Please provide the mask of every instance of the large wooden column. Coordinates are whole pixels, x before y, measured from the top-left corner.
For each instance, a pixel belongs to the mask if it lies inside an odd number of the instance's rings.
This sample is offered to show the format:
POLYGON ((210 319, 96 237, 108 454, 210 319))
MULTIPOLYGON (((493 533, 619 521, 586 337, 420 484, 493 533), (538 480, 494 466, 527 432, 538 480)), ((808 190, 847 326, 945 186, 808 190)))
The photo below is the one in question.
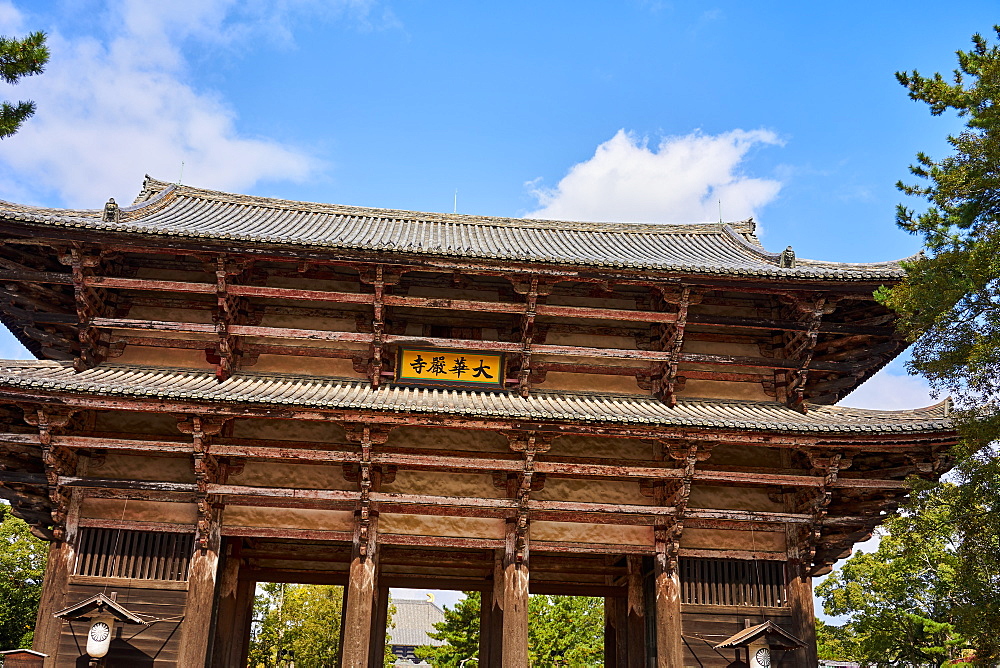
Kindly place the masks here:
POLYGON ((654 558, 655 593, 657 664, 659 668, 683 667, 684 651, 682 633, 681 600, 680 584, 676 566, 665 552, 658 552, 654 558))
POLYGON ((483 656, 481 648, 480 660, 485 659, 484 668, 487 664, 491 668, 503 668, 502 656, 503 646, 502 642, 504 622, 504 559, 505 549, 497 549, 494 553, 494 565, 493 588, 489 595, 489 599, 491 604, 488 654, 483 656))
POLYGON ((518 519, 507 521, 506 542, 504 557, 504 570, 502 654, 503 668, 529 668, 528 647, 528 613, 529 585, 527 535, 523 535, 523 549, 518 549, 519 538, 521 534, 518 530, 518 519))
POLYGON ((376 590, 370 635, 369 658, 368 666, 382 666, 384 662, 384 656, 387 633, 387 627, 389 600, 389 587, 380 584, 376 590))
POLYGON ((627 555, 627 588, 628 592, 626 606, 626 631, 628 651, 628 668, 645 668, 646 664, 645 623, 645 598, 642 574, 642 557, 638 555, 627 555))
POLYGON ((217 584, 220 545, 221 541, 218 515, 215 511, 207 520, 206 543, 204 547, 196 543, 189 567, 188 590, 184 616, 181 626, 181 641, 178 656, 178 665, 193 668, 201 668, 208 665, 213 636, 213 613, 217 584))
POLYGON ((211 664, 212 668, 237 668, 243 660, 243 640, 249 629, 252 613, 254 582, 239 579, 241 564, 240 554, 241 539, 231 539, 226 542, 219 577, 214 639, 211 664))
POLYGON ((370 648, 372 640, 371 633, 376 606, 378 570, 377 537, 377 520, 372 517, 363 536, 361 521, 356 522, 354 543, 349 571, 346 601, 346 608, 343 613, 344 623, 341 667, 346 668, 364 668, 368 666, 370 648))
POLYGON ((25 422, 38 428, 50 498, 52 502, 53 535, 55 539, 50 545, 33 639, 32 649, 48 655, 44 662, 45 668, 54 668, 57 664, 63 620, 54 617, 54 613, 67 606, 66 594, 69 580, 75 565, 77 536, 82 490, 64 488, 58 484, 58 475, 86 476, 90 457, 76 455, 51 444, 52 432, 67 425, 72 414, 53 410, 24 408, 25 422))
POLYGON ((788 577, 787 592, 789 603, 792 613, 794 627, 792 632, 805 643, 805 648, 796 651, 796 666, 803 668, 807 667, 812 668, 816 666, 818 662, 816 642, 815 615, 811 576, 807 574, 805 564, 798 561, 789 561, 787 565, 787 573, 788 577))

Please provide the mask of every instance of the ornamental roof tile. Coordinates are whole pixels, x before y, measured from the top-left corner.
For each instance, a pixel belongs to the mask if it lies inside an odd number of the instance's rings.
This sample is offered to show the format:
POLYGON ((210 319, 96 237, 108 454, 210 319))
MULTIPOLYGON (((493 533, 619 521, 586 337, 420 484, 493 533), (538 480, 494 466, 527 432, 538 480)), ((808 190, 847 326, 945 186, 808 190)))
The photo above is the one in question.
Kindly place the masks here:
POLYGON ((42 208, 0 202, 0 218, 57 227, 197 239, 214 239, 249 244, 266 244, 437 257, 730 275, 761 276, 780 278, 863 281, 899 279, 903 272, 898 262, 852 264, 797 259, 794 267, 779 267, 780 254, 766 251, 754 235, 754 223, 658 224, 569 222, 416 212, 310 203, 224 193, 147 179, 135 204, 121 208, 119 221, 102 221, 102 210, 69 210, 42 208))
POLYGON ((865 433, 876 434, 951 430, 948 400, 930 407, 903 411, 884 411, 833 406, 811 406, 805 415, 776 402, 682 398, 674 408, 652 397, 574 392, 534 391, 527 399, 511 393, 390 385, 375 389, 364 381, 288 374, 241 373, 219 383, 211 372, 109 363, 77 374, 68 362, 38 361, 0 361, 0 391, 21 389, 45 393, 97 395, 265 406, 350 410, 490 418, 631 425, 742 429, 746 430, 817 433, 865 433))

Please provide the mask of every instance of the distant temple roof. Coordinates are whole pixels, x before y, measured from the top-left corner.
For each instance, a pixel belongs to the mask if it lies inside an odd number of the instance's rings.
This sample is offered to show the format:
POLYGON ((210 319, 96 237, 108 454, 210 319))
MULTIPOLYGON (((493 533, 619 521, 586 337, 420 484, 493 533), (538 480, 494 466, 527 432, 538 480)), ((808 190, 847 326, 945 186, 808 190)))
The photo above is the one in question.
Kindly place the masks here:
POLYGON ((575 422, 807 432, 872 433, 917 432, 951 429, 948 401, 916 410, 888 411, 815 405, 805 415, 781 403, 746 400, 681 398, 673 409, 654 397, 537 390, 526 398, 502 392, 481 392, 455 389, 388 386, 373 389, 367 381, 244 371, 220 383, 212 372, 106 363, 76 374, 71 363, 48 361, 0 361, 0 395, 7 389, 58 394, 73 393, 103 396, 201 401, 247 405, 386 411, 492 418, 567 420, 575 422))
POLYGON ((392 618, 393 626, 388 629, 389 638, 388 643, 392 645, 415 647, 426 645, 437 646, 443 645, 444 641, 432 639, 427 633, 435 632, 434 624, 444 622, 444 613, 437 605, 429 601, 397 599, 392 599, 392 604, 396 610, 392 618))
POLYGON ((135 205, 121 207, 116 220, 104 221, 104 210, 50 209, 0 202, 0 218, 52 227, 274 245, 333 248, 348 251, 387 252, 425 256, 668 271, 708 274, 848 281, 892 280, 903 277, 899 262, 852 264, 797 259, 791 266, 780 266, 781 254, 766 251, 755 236, 753 221, 681 225, 569 222, 415 212, 310 203, 224 193, 158 181, 147 177, 135 205))

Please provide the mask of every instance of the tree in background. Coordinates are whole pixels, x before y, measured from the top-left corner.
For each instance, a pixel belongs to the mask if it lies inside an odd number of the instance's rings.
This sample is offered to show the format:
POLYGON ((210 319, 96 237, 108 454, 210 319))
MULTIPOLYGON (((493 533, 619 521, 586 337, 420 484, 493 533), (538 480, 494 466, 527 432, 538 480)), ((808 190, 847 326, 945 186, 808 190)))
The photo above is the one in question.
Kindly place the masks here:
MULTIPOLYGON (((260 588, 254 602, 252 635, 248 663, 251 668, 285 668, 293 658, 296 668, 322 668, 338 665, 337 656, 340 639, 343 588, 338 586, 271 583, 265 583, 260 588)), ((392 665, 395 660, 387 644, 385 652, 385 665, 392 665)), ((388 623, 390 627, 394 607, 390 605, 388 623)))
MULTIPOLYGON (((16 84, 21 78, 42 73, 50 55, 48 49, 45 45, 46 35, 39 31, 30 34, 22 39, 0 36, 0 77, 8 84, 16 84)), ((0 139, 13 135, 25 120, 31 116, 36 109, 33 101, 21 101, 15 104, 4 101, 0 106, 0 139)))
POLYGON ((905 230, 923 237, 926 250, 924 256, 905 264, 906 277, 898 286, 878 291, 877 297, 901 315, 900 328, 915 345, 910 370, 926 377, 936 392, 949 392, 955 397, 958 410, 953 415, 964 437, 954 478, 959 485, 950 496, 958 559, 955 572, 956 626, 975 643, 980 660, 1000 659, 1000 580, 1000 474, 995 443, 1000 437, 1000 106, 1000 48, 977 34, 970 51, 958 51, 958 68, 949 79, 939 74, 927 77, 915 71, 896 73, 912 99, 927 103, 935 116, 951 111, 967 122, 962 132, 948 138, 953 154, 936 160, 921 152, 910 170, 920 181, 917 185, 897 184, 905 194, 925 198, 930 206, 920 214, 900 205, 896 222, 905 230))
MULTIPOLYGON (((529 624, 528 633, 529 655, 532 665, 541 667, 560 666, 601 666, 603 661, 604 603, 602 598, 586 597, 531 595, 528 608, 529 624)), ((432 638, 445 642, 443 646, 418 648, 416 654, 438 668, 458 668, 463 660, 478 655, 480 629, 479 625, 481 598, 480 592, 465 592, 466 597, 453 608, 444 608, 445 620, 435 626, 438 632, 430 634, 432 638)))
POLYGON ((8 505, 0 503, 0 649, 30 648, 42 587, 42 582, 48 550, 46 543, 33 536, 28 525, 22 520, 13 516, 8 505))
POLYGON ((825 627, 823 638, 830 651, 839 650, 847 654, 829 658, 853 659, 872 665, 941 665, 948 660, 964 656, 970 645, 958 628, 960 609, 956 595, 960 588, 957 575, 960 565, 958 550, 959 537, 952 522, 953 500, 958 491, 956 485, 946 484, 940 486, 929 486, 915 493, 913 512, 888 520, 884 526, 886 533, 874 553, 857 553, 815 589, 823 600, 826 613, 832 615, 849 615, 850 623, 844 627, 825 627))
POLYGON ((828 660, 851 661, 861 658, 858 648, 857 637, 851 624, 847 623, 842 626, 830 625, 817 618, 816 625, 817 646, 818 658, 828 660))

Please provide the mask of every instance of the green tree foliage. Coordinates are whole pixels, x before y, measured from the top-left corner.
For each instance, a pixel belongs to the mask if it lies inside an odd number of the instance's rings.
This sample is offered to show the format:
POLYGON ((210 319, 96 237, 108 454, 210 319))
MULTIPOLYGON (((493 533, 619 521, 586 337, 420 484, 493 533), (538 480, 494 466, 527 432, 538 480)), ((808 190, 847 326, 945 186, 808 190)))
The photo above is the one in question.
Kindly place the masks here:
POLYGON ((957 399, 955 417, 964 437, 955 474, 958 487, 949 494, 959 557, 956 575, 957 626, 975 642, 980 658, 1000 659, 1000 578, 1000 471, 995 443, 1000 437, 1000 106, 1000 47, 975 34, 970 51, 958 51, 958 67, 952 76, 922 76, 918 71, 896 73, 912 99, 926 103, 934 116, 952 112, 966 121, 963 131, 948 138, 952 153, 938 160, 921 153, 909 171, 920 180, 915 185, 897 184, 905 194, 925 198, 930 206, 920 214, 900 205, 896 222, 905 230, 924 237, 925 255, 905 265, 906 277, 896 288, 879 290, 877 297, 901 315, 900 329, 915 343, 910 370, 926 377, 936 392, 949 392, 957 399))
POLYGON ((857 636, 852 625, 848 623, 841 626, 827 624, 817 618, 816 623, 817 649, 819 659, 847 661, 860 659, 857 636))
POLYGON ((452 608, 444 607, 444 621, 435 625, 436 632, 429 634, 431 638, 446 643, 436 647, 427 646, 416 649, 417 657, 424 659, 436 667, 447 668, 457 668, 463 659, 478 656, 480 627, 481 592, 465 592, 465 598, 461 600, 452 608))
POLYGON ((960 542, 952 521, 953 501, 958 490, 954 484, 918 490, 912 512, 888 520, 884 526, 886 531, 876 552, 855 554, 816 589, 828 615, 849 615, 850 629, 828 629, 829 645, 839 642, 849 657, 869 665, 899 665, 908 663, 937 666, 964 655, 970 644, 957 627, 962 608, 956 596, 959 590, 960 542))
POLYGON ((13 516, 8 505, 0 503, 0 603, 0 649, 27 648, 31 645, 36 616, 42 589, 42 582, 48 550, 46 543, 33 536, 28 525, 23 521, 13 516))
MULTIPOLYGON (((342 611, 343 588, 338 586, 271 583, 262 584, 254 602, 252 635, 248 663, 249 668, 283 668, 289 665, 287 652, 291 652, 296 668, 328 668, 339 665, 337 661, 342 611)), ((387 665, 392 665, 395 660, 387 644, 384 657, 387 665)), ((391 628, 394 607, 390 605, 388 624, 391 628)))
MULTIPOLYGON (((0 77, 8 84, 14 85, 23 77, 42 73, 50 55, 48 49, 45 45, 46 35, 42 32, 34 32, 21 39, 0 36, 0 77)), ((30 101, 21 101, 14 104, 4 101, 0 106, 0 139, 13 135, 24 121, 35 112, 35 103, 30 101)))
MULTIPOLYGON (((602 598, 584 597, 532 595, 529 600, 529 656, 532 666, 542 667, 563 666, 602 666, 603 660, 604 605, 602 598)), ((418 648, 417 655, 438 668, 458 668, 463 659, 478 656, 481 595, 477 592, 466 592, 466 597, 453 608, 445 608, 445 620, 436 625, 437 632, 430 634, 432 638, 446 642, 443 646, 418 648)))

